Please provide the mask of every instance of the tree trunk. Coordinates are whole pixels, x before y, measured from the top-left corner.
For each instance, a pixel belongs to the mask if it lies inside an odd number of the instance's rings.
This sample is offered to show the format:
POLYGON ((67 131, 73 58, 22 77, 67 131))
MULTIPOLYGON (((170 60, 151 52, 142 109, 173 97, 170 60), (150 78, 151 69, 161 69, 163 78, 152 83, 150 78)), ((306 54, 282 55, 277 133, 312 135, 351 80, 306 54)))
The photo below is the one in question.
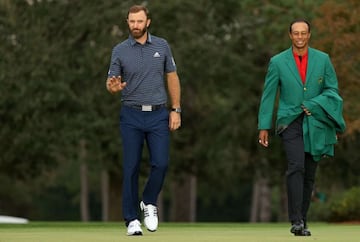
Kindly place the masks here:
POLYGON ((172 194, 170 214, 170 220, 177 222, 196 222, 196 210, 197 178, 193 175, 189 174, 183 176, 183 178, 176 181, 173 181, 172 186, 172 194))
POLYGON ((288 221, 288 206, 287 191, 286 182, 284 182, 282 186, 280 188, 281 192, 280 193, 280 200, 279 213, 278 220, 281 221, 288 221))
POLYGON ((109 200, 108 204, 109 214, 109 218, 108 216, 109 221, 123 221, 122 208, 122 178, 119 172, 110 172, 108 173, 109 179, 109 200))
POLYGON ((271 192, 268 183, 268 179, 266 178, 259 178, 254 182, 253 186, 252 205, 250 218, 250 222, 269 222, 271 219, 271 192))
POLYGON ((85 222, 89 221, 89 208, 88 203, 89 205, 88 196, 88 169, 86 161, 86 141, 81 139, 80 144, 80 194, 80 205, 81 217, 81 221, 85 222))
POLYGON ((260 200, 261 202, 260 207, 260 211, 259 218, 260 222, 270 222, 271 218, 271 191, 269 187, 268 180, 267 178, 263 178, 262 180, 261 178, 260 189, 260 200))
POLYGON ((108 171, 105 169, 104 168, 101 172, 101 197, 102 203, 101 201, 102 207, 102 221, 106 222, 107 221, 109 220, 109 178, 108 171))
POLYGON ((251 208, 250 221, 252 223, 258 222, 258 214, 259 200, 259 190, 258 181, 255 181, 253 184, 252 202, 251 208))

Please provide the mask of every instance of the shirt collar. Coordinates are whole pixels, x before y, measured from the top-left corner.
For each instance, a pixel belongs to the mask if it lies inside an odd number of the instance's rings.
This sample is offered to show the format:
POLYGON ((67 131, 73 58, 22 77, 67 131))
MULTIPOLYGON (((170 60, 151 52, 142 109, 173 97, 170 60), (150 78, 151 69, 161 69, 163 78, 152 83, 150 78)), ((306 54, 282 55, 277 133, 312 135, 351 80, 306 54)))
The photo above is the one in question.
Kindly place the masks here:
MULTIPOLYGON (((308 54, 308 49, 304 55, 302 55, 303 58, 307 58, 308 54)), ((293 51, 292 52, 293 52, 293 56, 296 57, 300 56, 293 51)))
MULTIPOLYGON (((129 40, 131 45, 134 46, 137 42, 130 33, 129 38, 129 40)), ((147 35, 148 35, 146 42, 147 43, 152 43, 152 36, 148 31, 147 35)))

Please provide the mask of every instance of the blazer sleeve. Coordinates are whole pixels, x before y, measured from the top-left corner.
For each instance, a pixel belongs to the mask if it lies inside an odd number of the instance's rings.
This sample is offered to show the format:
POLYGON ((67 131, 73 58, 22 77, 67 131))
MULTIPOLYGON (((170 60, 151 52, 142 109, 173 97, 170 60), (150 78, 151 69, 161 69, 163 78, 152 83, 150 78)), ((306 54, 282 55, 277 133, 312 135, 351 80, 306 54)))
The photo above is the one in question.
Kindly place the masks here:
POLYGON ((269 63, 267 73, 265 77, 265 81, 259 109, 258 120, 258 129, 261 130, 267 129, 271 129, 274 111, 274 106, 279 84, 279 72, 275 62, 272 57, 269 63))
POLYGON ((325 62, 326 60, 325 69, 325 82, 324 89, 331 89, 337 92, 338 92, 338 82, 336 73, 332 63, 329 56, 326 53, 326 57, 325 62))

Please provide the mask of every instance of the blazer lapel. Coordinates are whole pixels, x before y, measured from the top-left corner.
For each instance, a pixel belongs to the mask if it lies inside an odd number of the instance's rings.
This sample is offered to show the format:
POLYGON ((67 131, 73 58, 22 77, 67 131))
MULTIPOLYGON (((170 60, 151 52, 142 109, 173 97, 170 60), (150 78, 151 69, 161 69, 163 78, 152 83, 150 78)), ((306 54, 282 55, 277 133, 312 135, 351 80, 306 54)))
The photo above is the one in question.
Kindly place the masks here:
POLYGON ((315 53, 309 46, 308 51, 308 61, 306 75, 306 83, 311 80, 310 78, 315 67, 316 60, 314 59, 316 59, 314 55, 315 55, 315 53))
POLYGON ((303 85, 298 69, 296 65, 296 63, 293 56, 292 49, 290 46, 286 54, 286 63, 289 69, 294 76, 297 81, 301 86, 303 85))

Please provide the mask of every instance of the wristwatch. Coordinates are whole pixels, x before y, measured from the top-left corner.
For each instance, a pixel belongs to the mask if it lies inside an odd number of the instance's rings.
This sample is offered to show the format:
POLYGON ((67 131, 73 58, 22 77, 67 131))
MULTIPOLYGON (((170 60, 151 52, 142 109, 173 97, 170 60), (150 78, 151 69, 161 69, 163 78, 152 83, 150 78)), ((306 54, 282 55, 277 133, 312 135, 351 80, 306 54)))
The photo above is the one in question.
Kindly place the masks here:
POLYGON ((172 108, 171 111, 173 111, 177 113, 181 113, 181 107, 176 107, 178 108, 172 108))

